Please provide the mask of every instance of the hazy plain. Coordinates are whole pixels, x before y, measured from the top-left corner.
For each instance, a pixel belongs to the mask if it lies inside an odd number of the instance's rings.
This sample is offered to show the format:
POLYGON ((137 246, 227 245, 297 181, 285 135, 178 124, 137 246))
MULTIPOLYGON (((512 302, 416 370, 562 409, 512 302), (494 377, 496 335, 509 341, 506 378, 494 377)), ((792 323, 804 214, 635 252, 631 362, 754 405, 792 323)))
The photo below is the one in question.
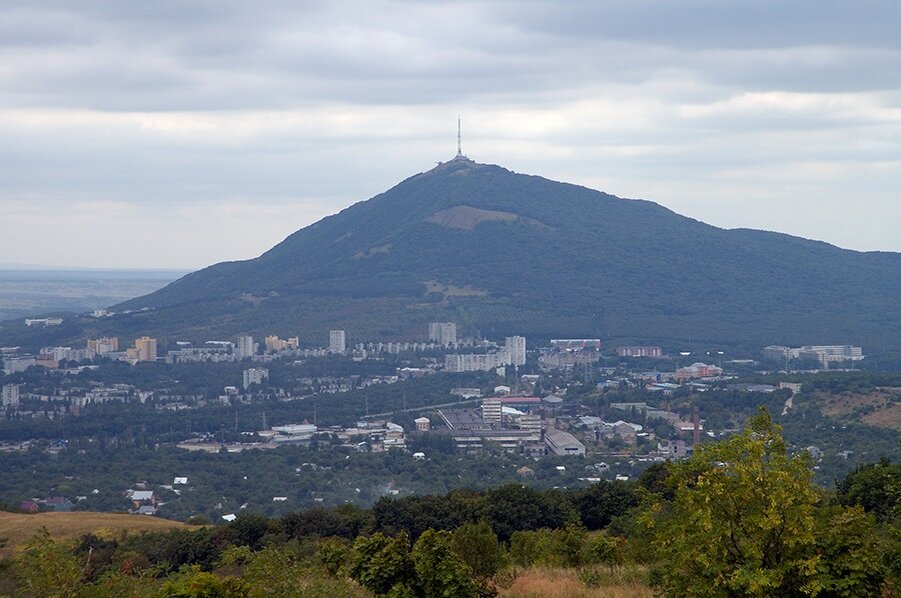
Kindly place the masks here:
POLYGON ((60 312, 85 312, 108 307, 119 302, 157 290, 186 273, 178 270, 137 270, 59 269, 37 266, 13 266, 0 264, 0 320, 4 320, 60 312))

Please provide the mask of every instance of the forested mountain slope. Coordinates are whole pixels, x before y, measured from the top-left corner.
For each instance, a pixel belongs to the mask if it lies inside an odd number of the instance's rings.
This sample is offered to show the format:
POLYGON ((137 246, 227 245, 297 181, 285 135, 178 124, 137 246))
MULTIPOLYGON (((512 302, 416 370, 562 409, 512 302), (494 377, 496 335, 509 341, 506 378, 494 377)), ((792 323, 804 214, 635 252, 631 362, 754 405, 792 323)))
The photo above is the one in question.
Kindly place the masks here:
POLYGON ((452 319, 470 332, 498 335, 515 332, 529 336, 599 336, 606 339, 651 341, 672 347, 689 342, 751 347, 772 343, 854 343, 871 350, 891 350, 901 336, 901 253, 860 253, 783 234, 750 230, 723 230, 680 215, 652 202, 622 199, 596 191, 458 158, 407 179, 391 189, 300 230, 254 260, 217 264, 186 276, 156 292, 118 305, 116 309, 152 309, 117 320, 120 333, 193 336, 275 332, 321 342, 330 328, 346 328, 353 339, 374 339, 424 334, 427 320, 452 319))

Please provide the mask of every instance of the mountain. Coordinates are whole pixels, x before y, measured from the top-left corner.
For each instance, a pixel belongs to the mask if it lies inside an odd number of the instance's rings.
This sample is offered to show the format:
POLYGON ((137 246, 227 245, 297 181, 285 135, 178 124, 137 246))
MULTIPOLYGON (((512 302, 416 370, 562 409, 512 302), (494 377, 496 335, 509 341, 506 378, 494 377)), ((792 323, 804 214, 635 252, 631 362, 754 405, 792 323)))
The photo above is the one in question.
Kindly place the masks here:
POLYGON ((459 157, 407 179, 391 189, 300 230, 256 259, 218 264, 190 274, 153 293, 113 307, 117 310, 151 308, 94 325, 95 332, 117 327, 118 334, 154 333, 168 339, 225 337, 243 332, 288 335, 322 343, 330 328, 345 328, 352 341, 424 336, 428 320, 455 320, 463 329, 496 337, 517 332, 531 337, 594 336, 617 342, 652 342, 673 349, 690 346, 757 348, 767 344, 854 343, 868 350, 898 349, 901 333, 901 253, 861 253, 782 234, 751 230, 723 230, 680 215, 649 201, 622 199, 580 186, 519 174, 459 157))

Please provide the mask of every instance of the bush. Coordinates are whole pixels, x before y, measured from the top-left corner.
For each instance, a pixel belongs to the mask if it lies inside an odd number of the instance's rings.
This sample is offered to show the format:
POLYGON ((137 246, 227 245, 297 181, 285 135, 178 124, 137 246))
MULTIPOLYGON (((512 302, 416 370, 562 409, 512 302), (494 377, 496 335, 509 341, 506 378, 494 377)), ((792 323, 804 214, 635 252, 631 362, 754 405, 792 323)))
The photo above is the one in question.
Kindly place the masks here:
POLYGON ((507 556, 495 533, 487 522, 482 521, 477 524, 469 523, 462 526, 453 532, 452 544, 454 551, 466 564, 477 578, 484 579, 492 578, 496 573, 504 567, 507 561, 507 556))
POLYGON ((510 556, 514 563, 523 567, 529 567, 533 565, 541 565, 553 567, 576 567, 585 562, 585 540, 588 533, 581 527, 571 525, 561 529, 545 529, 514 532, 510 544, 510 556))

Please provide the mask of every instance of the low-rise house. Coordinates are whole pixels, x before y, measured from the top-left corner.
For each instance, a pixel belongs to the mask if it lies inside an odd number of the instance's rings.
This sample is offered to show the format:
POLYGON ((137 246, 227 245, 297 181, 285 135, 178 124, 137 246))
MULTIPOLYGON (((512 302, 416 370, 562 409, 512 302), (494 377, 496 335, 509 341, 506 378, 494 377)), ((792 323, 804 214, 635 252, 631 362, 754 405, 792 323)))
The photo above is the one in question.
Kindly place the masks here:
POLYGON ((157 502, 157 498, 152 490, 127 490, 126 495, 132 502, 134 509, 140 509, 141 506, 156 506, 157 502))

